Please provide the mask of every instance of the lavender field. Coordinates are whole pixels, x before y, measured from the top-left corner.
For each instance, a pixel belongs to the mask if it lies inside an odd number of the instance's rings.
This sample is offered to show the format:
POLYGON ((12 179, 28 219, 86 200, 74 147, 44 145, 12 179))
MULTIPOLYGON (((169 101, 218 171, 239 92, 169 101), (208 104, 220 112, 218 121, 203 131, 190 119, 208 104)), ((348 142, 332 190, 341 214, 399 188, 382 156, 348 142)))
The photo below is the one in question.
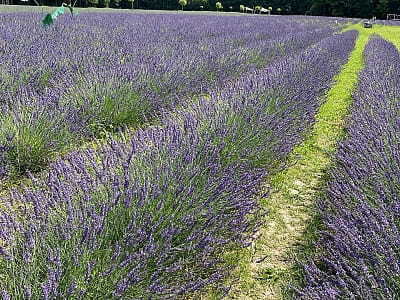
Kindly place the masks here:
MULTIPOLYGON (((3 299, 170 299, 211 298, 209 291, 221 298, 229 294, 237 261, 231 257, 252 243, 268 212, 259 200, 270 196, 264 187, 271 177, 286 168, 293 149, 312 134, 317 114, 337 76, 350 57, 360 33, 356 30, 340 31, 345 27, 346 19, 293 16, 264 17, 179 14, 80 13, 76 18, 60 17, 54 25, 46 29, 41 26, 41 13, 0 13, 0 178, 3 188, 0 209, 0 290, 3 299)), ((366 201, 356 182, 357 174, 343 175, 349 186, 335 183, 335 176, 328 183, 327 200, 318 202, 322 217, 333 240, 336 232, 330 228, 337 210, 346 206, 336 202, 338 191, 360 201, 360 209, 371 211, 378 205, 379 218, 394 228, 397 221, 388 203, 396 207, 395 200, 385 200, 396 195, 396 186, 390 187, 391 176, 397 176, 395 125, 386 114, 369 115, 374 102, 386 99, 389 108, 396 108, 398 72, 389 66, 399 62, 397 48, 375 36, 366 49, 366 74, 374 74, 373 81, 362 80, 354 96, 356 110, 351 112, 348 141, 352 139, 352 132, 365 132, 366 145, 356 134, 356 146, 346 140, 340 146, 334 164, 353 163, 347 153, 365 154, 365 161, 359 160, 361 170, 368 173, 376 165, 371 156, 382 159, 377 161, 388 181, 381 184, 379 191, 371 190, 373 201, 366 201), (382 142, 373 142, 375 128, 387 128, 394 128, 382 142), (378 51, 390 54, 386 60, 379 61, 378 51), (380 74, 382 64, 389 73, 380 74), (394 172, 386 175, 385 166, 394 172)), ((369 280, 368 268, 383 263, 375 258, 376 248, 358 252, 358 258, 339 252, 343 257, 336 263, 336 243, 321 240, 329 267, 318 268, 322 264, 311 262, 305 266, 304 283, 296 288, 296 297, 318 299, 396 294, 396 278, 381 279, 384 274, 394 274, 399 259, 395 247, 397 237, 393 228, 390 260, 377 273, 375 281, 381 290, 374 295, 369 281, 356 291, 352 271, 347 269, 355 259, 369 280), (330 272, 341 274, 334 280, 330 272)), ((383 227, 376 228, 376 241, 383 238, 390 243, 383 227)), ((344 171, 338 167, 329 173, 340 177, 344 171)), ((353 237, 339 235, 344 244, 353 237)))
POLYGON ((44 30, 40 25, 40 15, 25 13, 2 13, 0 17, 1 31, 0 48, 2 59, 0 70, 1 78, 1 128, 0 137, 1 153, 0 174, 23 174, 26 170, 37 171, 46 165, 46 159, 61 151, 71 142, 94 136, 98 137, 124 126, 133 127, 151 122, 165 110, 184 105, 186 100, 208 92, 236 78, 243 73, 262 68, 283 55, 291 56, 318 41, 332 34, 334 28, 315 19, 310 21, 296 19, 288 23, 284 19, 251 21, 239 18, 222 18, 210 16, 196 16, 108 14, 81 14, 80 19, 66 18, 60 19, 54 27, 44 30))

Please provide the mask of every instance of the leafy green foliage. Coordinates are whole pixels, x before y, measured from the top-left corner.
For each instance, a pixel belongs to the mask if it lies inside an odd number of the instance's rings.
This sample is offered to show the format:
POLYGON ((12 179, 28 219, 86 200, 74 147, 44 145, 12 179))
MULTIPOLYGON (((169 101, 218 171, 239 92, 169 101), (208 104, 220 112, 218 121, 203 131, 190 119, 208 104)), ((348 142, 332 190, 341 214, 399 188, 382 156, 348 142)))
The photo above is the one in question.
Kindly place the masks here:
POLYGON ((141 96, 141 94, 132 90, 132 87, 128 84, 115 84, 109 83, 98 83, 93 86, 80 90, 81 94, 72 96, 70 100, 75 108, 79 111, 79 119, 83 122, 88 123, 90 128, 90 132, 97 136, 107 135, 107 132, 115 132, 120 128, 125 126, 132 127, 136 127, 144 123, 146 119, 150 116, 153 110, 149 100, 141 96))
POLYGON ((110 3, 110 0, 99 0, 99 4, 98 2, 99 7, 104 7, 102 8, 106 7, 109 7, 110 3))
POLYGON ((98 3, 99 5, 99 0, 88 0, 89 6, 93 7, 97 7, 98 3))
POLYGON ((183 7, 187 5, 187 1, 185 0, 180 0, 178 1, 179 5, 181 5, 183 11, 183 7))
POLYGON ((5 145, 8 149, 5 157, 11 169, 11 176, 20 175, 27 171, 37 171, 44 167, 49 159, 58 151, 62 150, 73 139, 73 135, 69 131, 65 124, 63 115, 56 116, 39 110, 33 111, 26 106, 24 106, 19 109, 12 112, 8 111, 3 111, 0 115, 0 144, 5 145))

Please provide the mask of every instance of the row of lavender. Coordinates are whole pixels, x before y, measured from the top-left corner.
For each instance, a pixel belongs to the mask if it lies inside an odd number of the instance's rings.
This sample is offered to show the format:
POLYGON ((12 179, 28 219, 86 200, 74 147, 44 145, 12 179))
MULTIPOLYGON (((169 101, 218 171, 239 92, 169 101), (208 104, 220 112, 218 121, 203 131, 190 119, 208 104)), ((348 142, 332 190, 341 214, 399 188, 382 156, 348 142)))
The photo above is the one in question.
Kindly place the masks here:
POLYGON ((5 208, 0 211, 0 258, 0 289, 4 299, 164 299, 195 293, 209 285, 219 286, 232 267, 224 259, 224 253, 238 247, 248 245, 265 212, 253 198, 263 177, 276 169, 313 123, 315 113, 334 76, 345 62, 354 46, 357 32, 350 31, 340 35, 328 38, 292 57, 288 57, 237 81, 187 106, 186 110, 178 110, 165 119, 160 127, 154 126, 124 136, 105 145, 72 154, 63 160, 56 161, 42 178, 34 179, 36 189, 14 190, 9 200, 3 200, 5 208))
POLYGON ((376 20, 376 23, 380 25, 393 26, 400 26, 400 21, 386 20, 376 20))
POLYGON ((189 15, 119 14, 81 14, 77 18, 61 17, 54 26, 46 30, 40 27, 40 14, 0 14, 0 51, 2 60, 0 64, 0 159, 0 175, 39 170, 49 157, 63 149, 65 145, 84 137, 103 134, 123 126, 139 126, 164 109, 182 104, 187 97, 206 92, 246 71, 261 67, 283 55, 291 55, 333 33, 335 23, 315 19, 293 18, 290 23, 282 18, 269 19, 265 18, 202 16, 189 15))
POLYGON ((334 167, 330 169, 327 195, 319 201, 318 206, 325 228, 322 232, 318 247, 323 253, 313 261, 305 266, 306 284, 299 294, 300 299, 397 299, 400 294, 400 254, 399 250, 400 240, 400 107, 400 54, 394 45, 376 36, 371 38, 364 51, 366 66, 360 76, 360 82, 356 91, 347 128, 348 136, 339 146, 334 167))

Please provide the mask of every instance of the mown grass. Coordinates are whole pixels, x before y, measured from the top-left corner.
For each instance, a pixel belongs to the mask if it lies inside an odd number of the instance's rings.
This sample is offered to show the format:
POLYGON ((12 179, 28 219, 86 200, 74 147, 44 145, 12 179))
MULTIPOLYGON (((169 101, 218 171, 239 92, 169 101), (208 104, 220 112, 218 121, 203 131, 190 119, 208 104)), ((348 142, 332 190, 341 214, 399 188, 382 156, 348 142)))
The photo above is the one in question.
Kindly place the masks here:
POLYGON ((369 35, 374 34, 380 35, 381 36, 395 45, 399 50, 400 52, 400 38, 399 34, 400 30, 400 26, 389 26, 374 24, 372 28, 368 29, 364 28, 362 24, 358 23, 353 25, 346 28, 346 30, 350 30, 355 29, 359 31, 369 35))
POLYGON ((271 196, 261 200, 262 204, 268 209, 265 226, 259 231, 259 237, 251 247, 244 253, 238 267, 236 276, 240 277, 239 283, 235 286, 230 294, 230 299, 289 299, 291 291, 288 286, 298 284, 302 279, 301 267, 298 262, 314 255, 315 250, 313 246, 320 223, 315 207, 315 201, 323 191, 326 180, 325 173, 338 142, 345 134, 344 127, 346 114, 352 99, 351 95, 356 85, 359 72, 364 68, 363 50, 372 32, 366 30, 359 25, 354 25, 345 30, 358 29, 360 33, 353 51, 350 56, 349 61, 343 66, 342 70, 335 78, 335 83, 327 95, 326 101, 320 108, 316 117, 317 121, 310 136, 299 146, 295 148, 290 160, 290 167, 274 176, 270 182, 272 192, 271 196))

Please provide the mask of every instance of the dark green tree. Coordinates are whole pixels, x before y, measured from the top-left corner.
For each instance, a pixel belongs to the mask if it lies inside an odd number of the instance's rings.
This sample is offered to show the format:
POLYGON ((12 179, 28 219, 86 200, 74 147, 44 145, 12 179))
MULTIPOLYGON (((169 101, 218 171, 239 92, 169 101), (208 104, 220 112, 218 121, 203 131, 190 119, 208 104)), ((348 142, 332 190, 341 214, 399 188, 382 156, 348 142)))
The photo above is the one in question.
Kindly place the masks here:
POLYGON ((310 8, 310 12, 312 15, 316 15, 327 16, 331 15, 330 2, 329 0, 314 0, 310 8))
MULTIPOLYGON (((110 7, 115 8, 120 8, 121 6, 120 7, 121 0, 110 0, 110 7)), ((125 0, 125 2, 123 8, 127 8, 127 1, 125 0)))
POLYGON ((331 0, 330 6, 331 8, 331 12, 332 16, 338 16, 338 17, 346 15, 345 14, 345 4, 346 0, 331 0))
POLYGON ((99 0, 88 0, 88 6, 91 7, 97 7, 98 3, 99 5, 99 0))
POLYGON ((105 8, 105 7, 109 7, 110 5, 110 0, 98 0, 98 7, 105 8))

